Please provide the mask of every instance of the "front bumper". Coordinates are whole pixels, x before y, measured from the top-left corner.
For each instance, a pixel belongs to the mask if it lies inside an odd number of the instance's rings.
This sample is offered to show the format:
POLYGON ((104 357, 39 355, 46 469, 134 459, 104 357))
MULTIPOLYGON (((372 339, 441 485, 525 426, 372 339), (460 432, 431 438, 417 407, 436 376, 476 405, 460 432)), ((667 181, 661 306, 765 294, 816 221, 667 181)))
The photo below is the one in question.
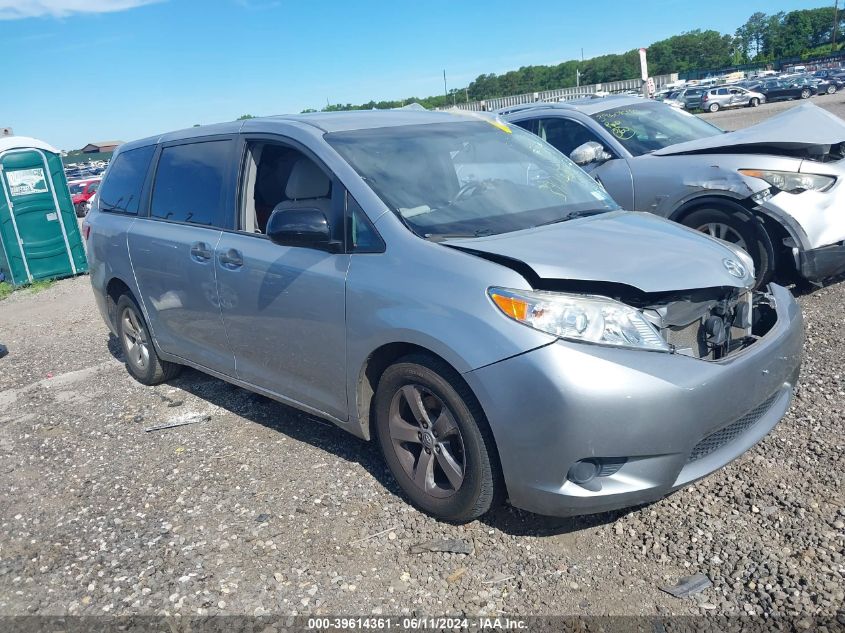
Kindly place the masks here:
POLYGON ((845 240, 842 243, 805 251, 799 251, 798 256, 798 262, 801 276, 810 281, 815 281, 819 282, 845 274, 845 240))
MULTIPOLYGON (((797 194, 779 192, 758 206, 759 211, 775 220, 785 228, 791 239, 797 270, 801 276, 811 281, 821 281, 845 271, 845 213, 841 212, 845 204, 845 182, 837 182, 831 190, 823 192, 807 191, 797 194)), ((825 172, 819 165, 813 165, 812 172, 835 176, 841 180, 845 179, 845 168, 833 162, 825 172)))
POLYGON ((710 362, 679 355, 619 349, 561 341, 464 374, 485 411, 495 437, 511 504, 545 515, 588 514, 653 501, 724 466, 754 445, 776 425, 788 408, 799 372, 803 333, 801 312, 789 292, 778 286, 771 286, 777 303, 778 321, 768 333, 750 347, 722 361, 710 362), (587 458, 627 459, 621 468, 585 487, 566 479, 572 464, 587 458))

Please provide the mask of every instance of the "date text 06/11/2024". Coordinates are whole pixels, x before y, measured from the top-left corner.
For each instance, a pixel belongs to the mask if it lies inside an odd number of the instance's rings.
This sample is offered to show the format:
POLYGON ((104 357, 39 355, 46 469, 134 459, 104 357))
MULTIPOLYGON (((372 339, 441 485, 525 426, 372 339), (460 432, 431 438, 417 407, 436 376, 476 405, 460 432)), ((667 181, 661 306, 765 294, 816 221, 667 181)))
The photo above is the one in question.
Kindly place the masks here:
POLYGON ((331 617, 309 618, 307 624, 307 629, 313 631, 348 630, 438 630, 527 630, 527 623, 522 620, 505 617, 485 617, 473 618, 451 617, 375 617, 331 617))

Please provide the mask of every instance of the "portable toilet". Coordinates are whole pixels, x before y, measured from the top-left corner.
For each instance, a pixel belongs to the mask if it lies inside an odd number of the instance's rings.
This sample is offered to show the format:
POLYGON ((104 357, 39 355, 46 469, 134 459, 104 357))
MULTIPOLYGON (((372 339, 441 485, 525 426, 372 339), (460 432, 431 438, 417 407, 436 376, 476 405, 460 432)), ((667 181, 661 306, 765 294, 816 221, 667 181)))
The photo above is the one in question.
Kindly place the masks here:
POLYGON ((84 272, 88 269, 84 246, 65 176, 59 151, 43 141, 27 137, 9 136, 0 138, 0 185, 2 189, 0 201, 0 272, 5 280, 17 286, 41 279, 65 277, 84 272))

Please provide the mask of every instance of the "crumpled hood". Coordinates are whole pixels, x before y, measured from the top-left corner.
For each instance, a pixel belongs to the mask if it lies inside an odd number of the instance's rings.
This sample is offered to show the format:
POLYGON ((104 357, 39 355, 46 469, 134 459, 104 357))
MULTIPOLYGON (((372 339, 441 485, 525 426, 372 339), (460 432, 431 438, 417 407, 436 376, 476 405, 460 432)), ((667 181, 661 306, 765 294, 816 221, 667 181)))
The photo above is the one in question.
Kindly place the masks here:
POLYGON ((541 279, 608 282, 627 285, 648 293, 716 287, 746 287, 754 283, 749 270, 743 280, 729 274, 723 260, 742 261, 730 245, 649 213, 615 211, 602 214, 520 231, 485 237, 447 240, 444 244, 471 252, 484 253, 519 261, 530 267, 541 279))
POLYGON ((675 144, 653 152, 656 156, 690 153, 703 153, 709 150, 722 149, 734 147, 752 147, 778 149, 789 151, 800 150, 808 150, 812 154, 824 155, 829 151, 830 146, 845 142, 845 121, 825 110, 811 103, 804 103, 750 127, 693 141, 675 144))

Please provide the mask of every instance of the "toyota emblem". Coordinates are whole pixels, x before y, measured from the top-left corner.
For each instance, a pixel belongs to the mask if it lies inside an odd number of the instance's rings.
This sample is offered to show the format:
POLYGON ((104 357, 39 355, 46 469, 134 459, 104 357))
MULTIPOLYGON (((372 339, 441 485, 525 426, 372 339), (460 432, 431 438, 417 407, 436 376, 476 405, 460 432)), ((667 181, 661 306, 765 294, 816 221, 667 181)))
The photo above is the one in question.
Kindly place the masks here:
POLYGON ((735 260, 725 258, 727 259, 723 259, 723 264, 728 273, 735 277, 742 279, 746 276, 746 271, 745 267, 735 260))

